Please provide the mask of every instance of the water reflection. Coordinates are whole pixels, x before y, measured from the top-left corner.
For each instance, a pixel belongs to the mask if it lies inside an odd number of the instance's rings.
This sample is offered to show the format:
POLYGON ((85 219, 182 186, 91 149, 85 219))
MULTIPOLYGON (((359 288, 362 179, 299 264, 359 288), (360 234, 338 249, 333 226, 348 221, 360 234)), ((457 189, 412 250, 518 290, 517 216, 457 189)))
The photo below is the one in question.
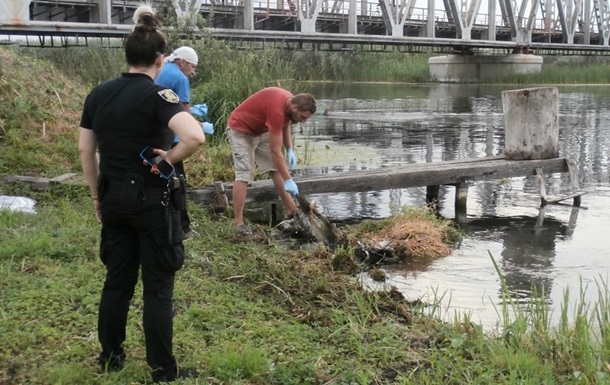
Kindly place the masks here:
MULTIPOLYGON (((548 299, 553 287, 553 270, 556 253, 556 241, 560 237, 564 240, 572 234, 575 229, 579 208, 572 207, 570 219, 567 223, 552 217, 545 218, 547 206, 540 208, 538 217, 519 216, 509 217, 490 217, 486 216, 470 220, 464 228, 469 236, 474 236, 483 240, 489 238, 502 245, 501 253, 497 262, 509 293, 519 300, 527 303, 532 294, 543 295, 548 299)), ((502 299, 504 290, 500 287, 498 291, 498 299, 502 299)))
MULTIPOLYGON (((501 110, 500 89, 494 90, 495 97, 485 93, 481 97, 481 86, 461 88, 449 85, 430 87, 402 85, 390 88, 389 94, 401 97, 378 99, 359 99, 355 98, 341 99, 321 99, 320 104, 329 109, 328 115, 312 120, 303 131, 306 141, 331 140, 342 145, 358 145, 383 150, 381 157, 386 163, 395 164, 450 160, 484 156, 497 155, 504 146, 503 117, 501 110), (428 90, 425 96, 423 90, 428 90)), ((356 87, 354 92, 367 92, 356 87)), ((313 158, 311 164, 317 164, 313 158)))

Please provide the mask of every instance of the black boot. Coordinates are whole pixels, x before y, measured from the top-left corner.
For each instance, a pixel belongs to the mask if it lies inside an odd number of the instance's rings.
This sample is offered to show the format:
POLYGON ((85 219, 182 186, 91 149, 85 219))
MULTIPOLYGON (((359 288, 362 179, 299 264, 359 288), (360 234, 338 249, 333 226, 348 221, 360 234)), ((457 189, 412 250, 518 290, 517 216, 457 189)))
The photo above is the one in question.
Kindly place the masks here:
POLYGON ((165 382, 172 382, 178 379, 197 378, 199 377, 199 372, 194 369, 188 369, 180 367, 176 367, 169 370, 160 369, 153 371, 152 375, 154 383, 165 382))
POLYGON ((121 352, 119 354, 113 353, 106 357, 103 353, 99 355, 98 360, 99 365, 100 363, 100 368, 102 373, 114 371, 119 371, 123 369, 126 356, 124 351, 121 348, 121 352))

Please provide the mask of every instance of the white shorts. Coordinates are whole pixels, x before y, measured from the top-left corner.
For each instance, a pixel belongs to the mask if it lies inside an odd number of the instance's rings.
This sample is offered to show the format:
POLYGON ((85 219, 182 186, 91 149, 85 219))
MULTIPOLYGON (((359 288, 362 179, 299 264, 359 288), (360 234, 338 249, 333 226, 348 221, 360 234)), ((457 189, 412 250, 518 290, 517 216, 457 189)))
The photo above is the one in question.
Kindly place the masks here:
POLYGON ((228 127, 226 131, 231 145, 235 171, 235 180, 238 181, 252 182, 255 178, 257 165, 262 173, 277 171, 272 160, 269 144, 269 132, 265 133, 259 136, 253 136, 243 132, 234 130, 228 127))

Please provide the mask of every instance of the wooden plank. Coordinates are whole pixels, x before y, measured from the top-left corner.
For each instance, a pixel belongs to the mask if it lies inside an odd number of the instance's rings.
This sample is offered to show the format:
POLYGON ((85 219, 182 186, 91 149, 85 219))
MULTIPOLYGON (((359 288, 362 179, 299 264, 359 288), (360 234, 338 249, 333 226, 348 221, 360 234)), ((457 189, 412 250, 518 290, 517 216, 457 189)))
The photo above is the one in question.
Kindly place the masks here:
MULTIPOLYGON (((442 185, 454 185, 472 181, 500 179, 514 177, 536 175, 536 169, 540 169, 547 174, 568 172, 568 164, 566 158, 557 158, 537 160, 507 160, 500 156, 453 161, 411 164, 404 166, 381 169, 353 171, 294 178, 302 194, 378 191, 390 189, 442 185)), ((248 201, 268 201, 277 199, 272 180, 253 181, 248 188, 248 201)), ((209 204, 215 202, 213 186, 189 191, 189 197, 199 203, 209 204)), ((232 200, 232 185, 226 182, 225 186, 229 200, 232 200)))
POLYGON ((463 183, 455 185, 455 200, 454 204, 455 214, 455 218, 457 223, 466 223, 467 219, 467 201, 468 189, 469 187, 468 183, 463 183))
MULTIPOLYGON (((551 199, 547 199, 543 201, 543 204, 552 204, 560 202, 569 199, 575 198, 579 198, 583 195, 587 193, 586 191, 579 191, 577 192, 563 197, 551 199)), ((577 205, 575 200, 573 206, 579 207, 580 205, 580 200, 578 201, 579 205, 578 203, 577 205)))
POLYGON ((24 176, 8 176, 3 178, 3 182, 8 183, 14 182, 18 182, 23 183, 29 185, 32 190, 39 191, 43 191, 49 188, 51 184, 50 179, 42 177, 24 176))
POLYGON ((226 209, 229 207, 228 197, 227 199, 226 190, 224 184, 222 181, 218 181, 214 183, 215 189, 216 198, 217 206, 226 209))
MULTIPOLYGON (((568 170, 572 186, 572 191, 576 193, 580 188, 578 175, 576 170, 576 166, 572 160, 567 160, 568 170)), ((574 198, 573 203, 574 206, 581 206, 581 194, 576 194, 572 197, 574 198)))
POLYGON ((536 173, 537 179, 539 184, 541 201, 544 205, 547 199, 546 193, 545 180, 543 170, 540 168, 536 168, 536 173))

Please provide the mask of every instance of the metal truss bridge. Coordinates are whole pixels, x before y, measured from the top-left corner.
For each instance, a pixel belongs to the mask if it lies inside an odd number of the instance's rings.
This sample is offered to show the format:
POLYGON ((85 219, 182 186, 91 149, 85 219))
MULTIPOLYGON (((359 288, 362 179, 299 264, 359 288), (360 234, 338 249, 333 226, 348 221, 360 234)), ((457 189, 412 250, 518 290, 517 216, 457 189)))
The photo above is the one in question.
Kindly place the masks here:
MULTIPOLYGON (((207 21, 206 31, 199 31, 240 46, 324 50, 351 50, 360 49, 466 53, 470 54, 489 50, 517 53, 597 55, 610 55, 610 0, 520 0, 449 0, 151 0, 146 2, 157 10, 174 13, 178 18, 187 18, 200 13, 207 21)), ((109 39, 121 38, 131 31, 133 11, 142 3, 128 0, 0 0, 0 42, 52 46, 84 45, 92 38, 109 39)))

